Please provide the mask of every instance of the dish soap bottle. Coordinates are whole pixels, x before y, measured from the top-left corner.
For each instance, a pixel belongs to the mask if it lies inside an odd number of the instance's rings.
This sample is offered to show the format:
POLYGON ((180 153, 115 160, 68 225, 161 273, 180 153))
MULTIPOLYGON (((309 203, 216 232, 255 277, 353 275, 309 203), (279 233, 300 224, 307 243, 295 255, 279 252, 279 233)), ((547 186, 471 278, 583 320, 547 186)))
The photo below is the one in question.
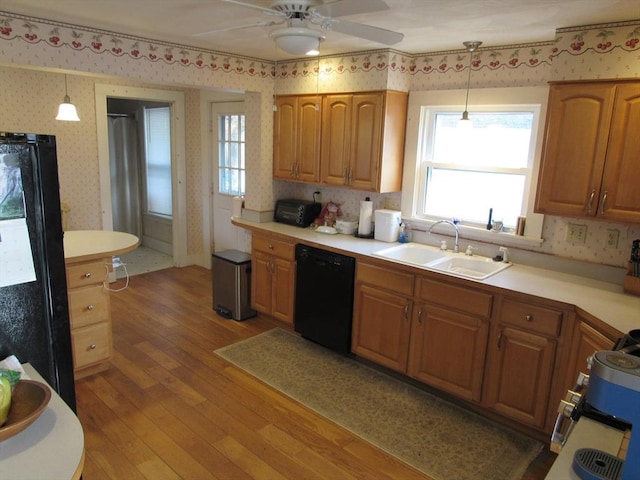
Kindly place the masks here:
POLYGON ((407 243, 411 241, 411 231, 409 226, 404 223, 400 223, 399 230, 399 239, 398 239, 400 243, 407 243))

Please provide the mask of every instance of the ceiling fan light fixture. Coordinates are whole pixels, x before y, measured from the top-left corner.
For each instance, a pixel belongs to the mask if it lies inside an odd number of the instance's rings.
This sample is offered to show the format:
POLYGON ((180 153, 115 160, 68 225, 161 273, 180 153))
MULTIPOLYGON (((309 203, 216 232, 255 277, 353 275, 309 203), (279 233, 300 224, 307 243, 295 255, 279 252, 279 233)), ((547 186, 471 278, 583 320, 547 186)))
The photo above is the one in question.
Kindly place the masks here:
POLYGON ((288 27, 271 31, 270 36, 281 50, 293 55, 315 55, 319 54, 319 48, 320 42, 327 38, 324 34, 318 31, 304 27, 288 27), (318 53, 309 53, 313 51, 318 53))

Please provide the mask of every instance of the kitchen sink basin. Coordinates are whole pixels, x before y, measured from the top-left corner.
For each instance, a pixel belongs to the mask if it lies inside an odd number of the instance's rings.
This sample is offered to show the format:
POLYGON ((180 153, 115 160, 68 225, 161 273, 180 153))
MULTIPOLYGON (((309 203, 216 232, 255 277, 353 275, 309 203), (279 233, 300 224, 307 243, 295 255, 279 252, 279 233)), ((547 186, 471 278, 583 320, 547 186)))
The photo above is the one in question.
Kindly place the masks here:
POLYGON ((500 262, 496 262, 489 258, 483 257, 473 256, 471 257, 448 257, 430 263, 427 267, 432 270, 439 271, 446 273, 452 274, 457 276, 479 280, 483 280, 511 266, 511 263, 500 262))
POLYGON ((446 259, 447 255, 441 251, 432 247, 415 243, 406 243, 381 250, 373 253, 374 256, 395 260, 399 262, 417 266, 423 266, 436 260, 446 259))
POLYGON ((483 280, 509 267, 512 263, 496 262, 489 258, 478 256, 465 256, 460 253, 444 252, 433 247, 416 243, 405 243, 371 253, 372 255, 409 265, 471 279, 483 280))

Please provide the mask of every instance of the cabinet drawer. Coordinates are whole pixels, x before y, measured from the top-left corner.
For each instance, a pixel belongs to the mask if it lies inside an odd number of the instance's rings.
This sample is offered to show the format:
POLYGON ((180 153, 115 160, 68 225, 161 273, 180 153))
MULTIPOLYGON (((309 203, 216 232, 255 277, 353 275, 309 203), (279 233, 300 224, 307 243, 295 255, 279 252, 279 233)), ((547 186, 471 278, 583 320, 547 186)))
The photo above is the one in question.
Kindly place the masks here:
POLYGON ((500 313, 500 319, 502 323, 513 325, 522 329, 531 331, 554 337, 560 334, 561 323, 563 315, 562 311, 539 305, 536 305, 518 301, 504 299, 502 305, 500 313))
POLYGON ((103 260, 99 260, 99 261, 67 265, 66 269, 68 289, 103 283, 107 275, 108 267, 103 260))
POLYGON ((109 359, 111 355, 111 331, 109 322, 104 322, 93 325, 72 331, 72 346, 74 365, 74 369, 79 369, 89 365, 109 359))
POLYGON ((484 292, 472 290, 467 287, 460 287, 423 278, 419 278, 418 296, 421 300, 451 308, 466 313, 486 318, 491 316, 493 297, 492 295, 484 292))
POLYGON ((70 319, 72 329, 108 320, 109 316, 109 300, 108 293, 104 290, 102 284, 98 285, 70 290, 68 292, 70 319))
POLYGON ((252 238, 252 248, 276 256, 289 260, 293 260, 295 256, 295 248, 293 244, 267 237, 254 234, 252 238))
POLYGON ((358 282, 362 282, 407 296, 413 296, 414 282, 414 275, 396 271, 369 264, 358 262, 357 264, 356 277, 358 282))

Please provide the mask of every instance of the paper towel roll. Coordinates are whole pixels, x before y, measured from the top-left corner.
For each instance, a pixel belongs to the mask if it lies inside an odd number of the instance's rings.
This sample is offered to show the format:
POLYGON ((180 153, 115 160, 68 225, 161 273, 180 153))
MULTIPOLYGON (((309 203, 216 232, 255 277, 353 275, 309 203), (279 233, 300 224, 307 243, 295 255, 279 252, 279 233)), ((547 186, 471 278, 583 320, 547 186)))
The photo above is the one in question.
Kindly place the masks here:
POLYGON ((358 234, 362 236, 370 235, 372 227, 373 203, 367 196, 367 200, 360 202, 360 210, 358 230, 358 234))
POLYGON ((244 197, 240 196, 237 196, 232 199, 233 200, 232 207, 232 216, 236 218, 240 218, 242 214, 242 210, 244 203, 244 197))

